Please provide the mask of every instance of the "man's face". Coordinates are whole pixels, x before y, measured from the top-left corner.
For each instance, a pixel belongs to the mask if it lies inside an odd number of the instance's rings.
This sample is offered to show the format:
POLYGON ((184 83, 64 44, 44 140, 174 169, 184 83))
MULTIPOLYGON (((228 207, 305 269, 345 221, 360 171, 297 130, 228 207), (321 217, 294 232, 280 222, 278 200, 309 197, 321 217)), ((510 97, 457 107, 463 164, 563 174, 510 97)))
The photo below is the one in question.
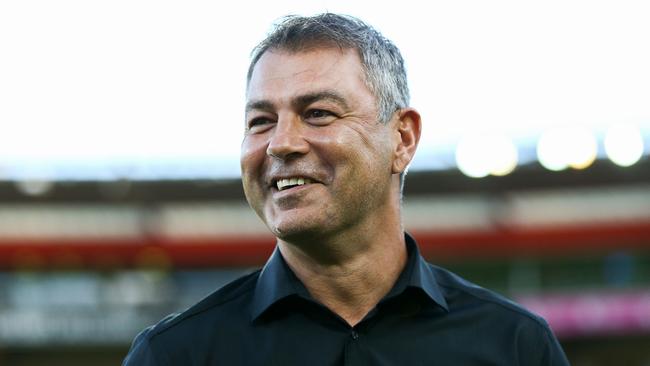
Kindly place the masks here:
POLYGON ((391 192, 393 148, 396 132, 387 125, 378 122, 375 98, 364 83, 362 66, 356 51, 333 48, 294 53, 273 50, 265 52, 255 67, 247 90, 246 133, 242 144, 241 157, 242 180, 247 199, 252 207, 277 237, 286 240, 316 237, 323 239, 329 235, 371 229, 387 206, 391 192))

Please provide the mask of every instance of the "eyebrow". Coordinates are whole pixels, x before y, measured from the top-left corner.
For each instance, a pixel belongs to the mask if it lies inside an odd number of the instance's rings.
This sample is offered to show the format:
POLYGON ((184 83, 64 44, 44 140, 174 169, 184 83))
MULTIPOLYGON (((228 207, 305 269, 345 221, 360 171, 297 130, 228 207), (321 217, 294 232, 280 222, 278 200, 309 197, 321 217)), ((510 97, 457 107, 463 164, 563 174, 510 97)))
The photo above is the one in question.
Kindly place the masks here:
MULTIPOLYGON (((338 92, 330 90, 324 90, 297 96, 291 100, 292 107, 296 109, 302 109, 315 102, 324 100, 333 102, 339 105, 345 109, 349 109, 348 105, 344 97, 338 92)), ((269 100, 254 100, 247 103, 245 110, 247 113, 253 110, 259 110, 270 111, 275 109, 275 105, 269 100)))

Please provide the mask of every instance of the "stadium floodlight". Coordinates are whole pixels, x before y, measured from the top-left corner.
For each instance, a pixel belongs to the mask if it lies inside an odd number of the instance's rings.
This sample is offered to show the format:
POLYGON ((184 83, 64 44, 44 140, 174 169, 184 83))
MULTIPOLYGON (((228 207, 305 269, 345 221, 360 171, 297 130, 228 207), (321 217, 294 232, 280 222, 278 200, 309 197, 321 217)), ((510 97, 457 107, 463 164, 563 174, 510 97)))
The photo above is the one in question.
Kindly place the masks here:
POLYGON ((644 143, 642 135, 638 127, 627 124, 619 124, 611 127, 607 130, 604 141, 605 151, 609 159, 616 164, 622 167, 628 167, 639 161, 643 155, 644 149, 644 143))
POLYGON ((558 128, 548 130, 542 134, 538 141, 537 148, 538 159, 544 168, 554 171, 560 171, 570 167, 574 169, 584 169, 590 166, 595 161, 598 151, 596 138, 590 130, 575 126, 558 128))
POLYGON ((512 140, 505 136, 491 133, 489 134, 478 134, 465 136, 461 139, 456 148, 456 162, 459 169, 464 174, 470 177, 477 178, 481 178, 490 175, 503 176, 509 174, 516 168, 518 161, 518 154, 517 149, 512 140))

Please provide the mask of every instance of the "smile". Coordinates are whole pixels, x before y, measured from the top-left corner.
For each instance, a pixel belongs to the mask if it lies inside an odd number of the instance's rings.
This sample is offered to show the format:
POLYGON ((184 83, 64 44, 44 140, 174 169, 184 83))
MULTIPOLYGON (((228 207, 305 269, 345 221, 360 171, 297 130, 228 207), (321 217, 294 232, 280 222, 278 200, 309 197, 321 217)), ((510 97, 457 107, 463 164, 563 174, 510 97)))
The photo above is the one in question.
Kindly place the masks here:
POLYGON ((280 191, 294 187, 312 183, 312 179, 304 178, 297 177, 295 178, 289 178, 281 179, 276 182, 277 189, 280 191))

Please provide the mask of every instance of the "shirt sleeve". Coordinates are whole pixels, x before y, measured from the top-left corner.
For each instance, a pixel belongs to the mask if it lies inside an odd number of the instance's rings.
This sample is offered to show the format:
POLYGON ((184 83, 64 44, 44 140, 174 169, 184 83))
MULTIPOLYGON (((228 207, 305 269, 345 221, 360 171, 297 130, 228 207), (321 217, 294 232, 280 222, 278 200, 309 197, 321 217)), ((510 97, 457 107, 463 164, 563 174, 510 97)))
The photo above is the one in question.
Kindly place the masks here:
POLYGON ((544 330, 546 342, 545 343, 545 348, 542 359, 539 366, 570 366, 569 362, 562 348, 554 334, 552 332, 550 328, 546 325, 543 329, 544 330))
POLYGON ((517 364, 521 365, 540 366, 568 366, 570 365, 560 344, 545 320, 539 317, 536 317, 523 322, 517 338, 518 360, 517 364))
POLYGON ((157 355, 152 348, 150 336, 151 328, 147 328, 136 336, 128 353, 123 361, 122 366, 158 366, 167 365, 167 363, 159 362, 157 355))

